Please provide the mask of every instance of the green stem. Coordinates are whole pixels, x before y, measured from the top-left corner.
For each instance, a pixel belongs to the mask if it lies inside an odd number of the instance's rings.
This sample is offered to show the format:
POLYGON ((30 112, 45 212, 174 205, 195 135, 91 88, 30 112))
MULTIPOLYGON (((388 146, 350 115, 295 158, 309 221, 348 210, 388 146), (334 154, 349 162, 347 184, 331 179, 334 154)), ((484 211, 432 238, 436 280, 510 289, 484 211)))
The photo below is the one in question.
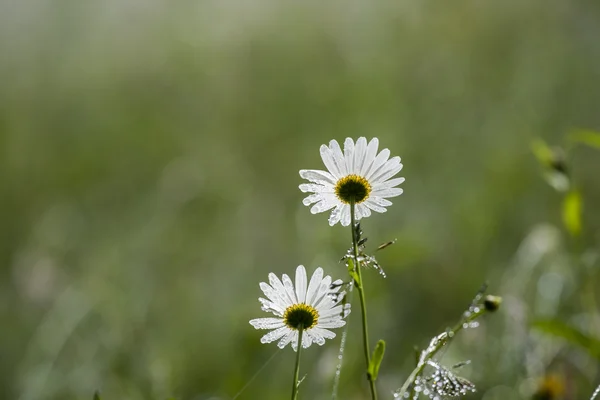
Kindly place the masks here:
MULTIPOLYGON (((398 393, 398 398, 402 398, 408 389, 408 388, 421 373, 427 364, 427 361, 431 360, 440 349, 447 345, 450 341, 458 332, 464 328, 464 324, 467 324, 482 315, 486 310, 482 307, 479 312, 473 313, 468 317, 460 320, 453 328, 448 331, 448 340, 440 340, 433 349, 423 350, 428 352, 425 356, 420 358, 417 365, 398 393)), ((412 399, 413 392, 411 388, 411 395, 408 399, 412 399)))
POLYGON ((302 347, 303 326, 301 324, 298 330, 298 339, 296 359, 294 376, 293 383, 292 396, 292 400, 297 400, 298 390, 299 369, 300 363, 300 358, 302 347))
POLYGON ((368 372, 368 370, 370 363, 370 354, 368 333, 367 314, 366 302, 363 287, 360 264, 358 260, 358 240, 356 236, 355 217, 355 204, 353 200, 350 205, 352 238, 354 261, 354 268, 358 278, 359 283, 355 281, 355 285, 359 293, 362 317, 363 344, 367 370, 367 378, 369 382, 372 400, 377 400, 377 393, 374 380, 368 372))

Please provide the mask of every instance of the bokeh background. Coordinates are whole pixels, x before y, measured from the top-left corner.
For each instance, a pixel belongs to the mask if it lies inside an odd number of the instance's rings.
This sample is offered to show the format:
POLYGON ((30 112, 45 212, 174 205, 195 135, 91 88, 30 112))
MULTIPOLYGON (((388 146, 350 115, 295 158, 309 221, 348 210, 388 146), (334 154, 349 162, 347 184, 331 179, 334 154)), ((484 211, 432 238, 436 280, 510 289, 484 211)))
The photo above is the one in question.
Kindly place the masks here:
MULTIPOLYGON (((454 324, 484 281, 490 282, 490 292, 504 297, 501 310, 460 335, 441 360, 448 364, 471 359, 460 372, 479 387, 471 399, 587 399, 600 381, 600 277, 596 251, 600 243, 600 152, 595 148, 569 139, 574 129, 600 130, 600 3, 594 0, 421 1, 161 1, 3 1, 0 11, 0 399, 90 399, 97 389, 104 399, 232 399, 249 382, 237 399, 280 399, 289 397, 294 356, 290 348, 278 352, 275 345, 263 345, 247 320, 261 316, 258 285, 270 272, 291 274, 299 263, 311 270, 321 265, 334 277, 345 276, 339 260, 351 243, 348 228, 327 226, 327 214, 313 215, 301 203, 299 168, 321 169, 318 147, 329 140, 375 136, 404 162, 405 190, 386 214, 373 216, 362 223, 371 247, 397 237, 397 243, 377 255, 388 276, 383 280, 375 270, 365 272, 372 340, 386 339, 388 345, 378 384, 381 398, 390 398, 414 366, 414 346, 425 347, 432 336, 454 324), (537 137, 552 146, 553 162, 543 163, 535 157, 531 143, 537 137), (569 193, 555 190, 544 178, 545 172, 570 179, 569 193), (567 193, 575 194, 575 205, 564 206, 567 193), (581 222, 563 223, 564 211, 581 222)), ((308 374, 300 389, 302 399, 330 399, 339 335, 337 339, 303 353, 302 373, 308 374)), ((341 379, 340 399, 366 399, 368 392, 363 367, 358 305, 354 305, 341 379)))

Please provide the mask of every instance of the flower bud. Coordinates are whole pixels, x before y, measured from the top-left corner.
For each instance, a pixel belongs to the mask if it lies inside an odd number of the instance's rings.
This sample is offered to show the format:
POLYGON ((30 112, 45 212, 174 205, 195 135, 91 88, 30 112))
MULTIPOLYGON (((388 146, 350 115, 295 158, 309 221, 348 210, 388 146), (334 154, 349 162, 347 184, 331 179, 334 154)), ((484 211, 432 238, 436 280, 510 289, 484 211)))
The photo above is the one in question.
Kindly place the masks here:
POLYGON ((491 295, 487 295, 485 298, 484 302, 484 306, 487 311, 491 311, 491 312, 495 311, 499 308, 502 301, 502 298, 498 296, 491 295))

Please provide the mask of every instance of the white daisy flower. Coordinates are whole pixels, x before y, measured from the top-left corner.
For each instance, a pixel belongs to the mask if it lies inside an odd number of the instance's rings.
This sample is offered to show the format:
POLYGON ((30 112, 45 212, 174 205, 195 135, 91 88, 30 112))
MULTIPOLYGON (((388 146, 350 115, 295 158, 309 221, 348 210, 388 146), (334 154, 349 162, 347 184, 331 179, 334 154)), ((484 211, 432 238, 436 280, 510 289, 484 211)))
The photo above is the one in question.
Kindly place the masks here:
POLYGON ((371 210, 382 213, 386 211, 386 207, 393 203, 386 198, 398 196, 403 193, 403 189, 395 187, 405 181, 404 177, 389 179, 401 171, 403 166, 400 157, 389 158, 390 152, 387 148, 378 153, 378 139, 374 138, 367 144, 366 138, 360 137, 355 143, 350 137, 345 140, 343 153, 336 140, 331 140, 328 146, 323 144, 320 149, 321 156, 328 171, 314 170, 300 170, 300 176, 312 182, 299 185, 300 191, 314 193, 303 199, 303 204, 307 206, 313 204, 310 212, 314 214, 327 211, 333 208, 329 220, 331 227, 340 221, 343 226, 348 226, 351 220, 350 211, 350 205, 353 200, 355 204, 355 215, 356 221, 371 215, 371 210))
POLYGON ((273 313, 276 317, 252 319, 248 322, 257 329, 269 329, 273 330, 261 338, 261 343, 270 343, 279 339, 278 347, 283 348, 290 343, 296 352, 298 347, 298 330, 301 326, 303 330, 302 341, 302 347, 307 349, 313 342, 319 345, 323 345, 326 339, 333 339, 336 335, 328 328, 338 328, 346 325, 344 319, 350 312, 350 304, 339 304, 346 292, 339 292, 343 282, 339 279, 333 282, 330 276, 323 277, 323 268, 317 268, 313 274, 307 287, 307 275, 304 266, 300 265, 296 270, 295 288, 289 276, 284 273, 281 280, 273 273, 269 273, 269 284, 261 282, 260 287, 268 299, 258 298, 262 305, 262 310, 273 313))

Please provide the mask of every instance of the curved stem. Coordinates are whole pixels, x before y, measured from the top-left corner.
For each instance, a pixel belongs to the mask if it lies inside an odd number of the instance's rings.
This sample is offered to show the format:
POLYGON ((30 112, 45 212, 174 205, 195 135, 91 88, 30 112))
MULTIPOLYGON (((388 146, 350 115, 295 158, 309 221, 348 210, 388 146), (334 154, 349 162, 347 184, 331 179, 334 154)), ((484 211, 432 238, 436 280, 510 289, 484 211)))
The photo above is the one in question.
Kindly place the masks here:
POLYGON ((358 240, 356 236, 355 217, 355 204, 353 200, 350 205, 351 221, 352 241, 353 245, 354 267, 359 282, 354 281, 359 293, 362 318, 363 344, 367 370, 367 378, 369 382, 372 400, 377 400, 377 393, 374 381, 372 377, 368 372, 368 370, 370 363, 370 354, 368 333, 367 314, 366 303, 360 266, 358 259, 358 240))
POLYGON ((296 400, 298 393, 298 382, 299 374, 300 358, 302 347, 302 343, 303 329, 302 324, 298 330, 298 338, 297 351, 294 376, 293 381, 292 400, 296 400))

